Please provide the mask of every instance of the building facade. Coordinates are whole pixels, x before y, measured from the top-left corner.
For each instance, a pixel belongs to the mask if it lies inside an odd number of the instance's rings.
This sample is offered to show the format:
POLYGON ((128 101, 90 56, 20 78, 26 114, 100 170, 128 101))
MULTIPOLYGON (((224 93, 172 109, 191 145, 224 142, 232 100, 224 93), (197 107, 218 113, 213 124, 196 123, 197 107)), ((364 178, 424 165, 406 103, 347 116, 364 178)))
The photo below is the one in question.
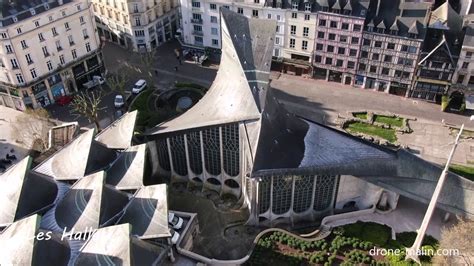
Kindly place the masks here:
POLYGON ((4 104, 23 110, 27 107, 34 108, 43 107, 53 103, 60 97, 80 89, 84 83, 91 79, 93 75, 100 75, 103 71, 103 67, 100 41, 95 29, 95 22, 88 2, 80 0, 59 0, 46 2, 39 4, 32 4, 28 1, 16 1, 15 5, 4 3, 3 10, 2 27, 0 27, 0 53, 3 71, 0 71, 1 92, 4 104))
POLYGON ((130 1, 122 0, 93 0, 92 5, 97 24, 99 35, 105 40, 113 42, 133 50, 134 51, 149 51, 154 48, 173 38, 176 32, 177 28, 176 24, 178 19, 178 6, 179 2, 176 0, 153 0, 155 1, 143 0, 130 1))

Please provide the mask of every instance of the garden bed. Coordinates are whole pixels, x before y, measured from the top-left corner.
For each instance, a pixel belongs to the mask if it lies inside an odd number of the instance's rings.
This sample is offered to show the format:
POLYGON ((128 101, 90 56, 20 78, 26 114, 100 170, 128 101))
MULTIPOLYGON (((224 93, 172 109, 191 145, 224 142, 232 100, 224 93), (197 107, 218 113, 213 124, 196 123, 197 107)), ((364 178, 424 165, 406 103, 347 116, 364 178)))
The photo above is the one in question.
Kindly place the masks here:
POLYGON ((400 128, 403 127, 403 118, 398 117, 394 116, 376 115, 374 115, 374 122, 381 123, 386 125, 390 125, 392 127, 396 127, 400 128))
POLYGON ((360 133, 369 135, 381 138, 386 140, 389 142, 393 143, 397 141, 396 132, 394 129, 388 128, 384 128, 367 123, 363 122, 351 122, 346 125, 345 129, 353 133, 360 133))

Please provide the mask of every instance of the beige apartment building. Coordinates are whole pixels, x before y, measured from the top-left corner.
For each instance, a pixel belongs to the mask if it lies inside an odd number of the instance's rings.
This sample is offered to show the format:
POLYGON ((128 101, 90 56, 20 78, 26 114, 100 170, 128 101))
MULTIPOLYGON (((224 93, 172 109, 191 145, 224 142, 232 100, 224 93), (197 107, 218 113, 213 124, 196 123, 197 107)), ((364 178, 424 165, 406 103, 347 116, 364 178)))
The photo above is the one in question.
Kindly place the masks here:
POLYGON ((100 41, 95 29, 95 24, 89 3, 85 0, 58 0, 43 2, 39 4, 24 0, 3 1, 0 31, 0 57, 1 61, 0 82, 0 104, 21 110, 27 107, 36 108, 46 106, 53 103, 60 97, 80 89, 84 83, 91 79, 95 75, 100 75, 103 71, 100 41))
POLYGON ((100 37, 104 40, 112 41, 135 51, 148 51, 160 45, 174 37, 177 28, 176 23, 178 15, 177 7, 179 4, 179 0, 91 0, 100 37))

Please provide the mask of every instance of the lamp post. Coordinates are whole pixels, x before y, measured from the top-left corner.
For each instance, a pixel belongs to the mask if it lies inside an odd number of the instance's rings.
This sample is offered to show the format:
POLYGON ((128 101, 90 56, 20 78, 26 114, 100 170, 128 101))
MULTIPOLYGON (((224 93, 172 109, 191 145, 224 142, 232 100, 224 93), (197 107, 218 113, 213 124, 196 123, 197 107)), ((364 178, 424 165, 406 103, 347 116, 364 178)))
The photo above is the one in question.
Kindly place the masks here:
MULTIPOLYGON (((421 245, 431 218, 436 206, 436 204, 445 181, 453 155, 459 142, 459 140, 464 128, 464 124, 462 124, 450 154, 448 158, 447 162, 441 174, 432 197, 420 227, 417 231, 417 236, 413 244, 410 248, 406 248, 406 260, 411 259, 415 261, 421 265, 419 257, 421 253, 421 245)), ((470 121, 474 121, 474 115, 470 117, 470 121)))

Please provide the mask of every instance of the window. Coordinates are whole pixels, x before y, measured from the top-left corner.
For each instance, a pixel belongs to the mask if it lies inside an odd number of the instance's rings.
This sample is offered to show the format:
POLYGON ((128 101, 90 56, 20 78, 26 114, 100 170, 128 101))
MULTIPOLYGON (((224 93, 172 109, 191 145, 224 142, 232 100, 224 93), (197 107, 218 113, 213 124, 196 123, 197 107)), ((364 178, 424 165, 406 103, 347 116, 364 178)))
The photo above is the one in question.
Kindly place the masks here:
POLYGON ((369 71, 371 73, 376 73, 377 71, 377 67, 375 66, 370 66, 369 71))
POLYGON ((19 68, 17 61, 14 57, 13 59, 11 59, 12 68, 15 69, 19 68))
POLYGON ((342 23, 341 25, 341 29, 346 30, 350 29, 349 28, 349 24, 347 23, 342 23))
POLYGON ((240 8, 240 6, 237 10, 238 15, 239 14, 243 14, 243 8, 240 8))
POLYGON ((345 48, 341 47, 339 47, 338 50, 338 54, 340 55, 344 55, 345 53, 345 48))
POLYGON ((1 32, 3 33, 0 33, 0 37, 3 39, 7 38, 7 34, 5 32, 1 32))
POLYGON ((141 21, 139 16, 135 16, 137 17, 134 17, 135 22, 135 26, 141 26, 141 21))
POLYGON ((381 74, 384 75, 389 75, 389 73, 390 69, 388 68, 384 68, 386 67, 382 68, 381 74))
POLYGON ((402 52, 415 53, 417 52, 417 48, 413 46, 402 45, 401 50, 402 52))
POLYGON ((134 33, 136 37, 141 37, 145 36, 145 34, 144 30, 135 30, 134 33))
POLYGON ((297 1, 293 1, 292 4, 292 9, 297 10, 298 8, 298 2, 297 1))
MULTIPOLYGON (((192 7, 195 8, 200 8, 200 2, 192 1, 192 7)), ((138 12, 138 7, 135 3, 134 7, 136 7, 136 9, 135 13, 138 12)))
POLYGON ((15 29, 17 30, 17 34, 21 34, 22 32, 22 30, 20 26, 19 28, 15 29))
POLYGON ((394 74, 395 77, 401 77, 402 75, 402 71, 398 70, 396 70, 394 74))
POLYGON ((316 45, 316 50, 318 51, 322 51, 324 46, 322 45, 324 44, 318 43, 316 45))
POLYGON ((303 35, 304 37, 308 37, 309 35, 309 27, 303 27, 303 35))
POLYGON ((81 16, 79 18, 81 24, 84 24, 85 22, 84 18, 85 17, 81 16))
POLYGON ((336 63, 337 68, 338 67, 342 67, 343 65, 343 60, 337 60, 336 63))
POLYGON ((310 12, 311 10, 311 3, 305 3, 305 10, 306 12, 310 12))
POLYGON ((309 14, 305 14, 304 17, 304 19, 305 21, 309 21, 311 16, 309 14))
POLYGON ((385 55, 384 60, 384 62, 392 63, 392 59, 393 57, 389 55, 385 55))
POLYGON ((274 55, 275 57, 279 57, 280 55, 280 50, 278 49, 274 49, 274 55))
POLYGON ((295 25, 291 25, 290 28, 290 34, 295 35, 296 33, 296 26, 295 25))
POLYGON ((325 27, 326 25, 326 20, 322 19, 320 19, 319 22, 319 26, 325 27))
POLYGON ((85 45, 86 49, 86 52, 90 52, 91 50, 90 43, 86 43, 85 45))
POLYGON ((366 64, 360 63, 358 67, 358 70, 361 71, 365 71, 366 69, 366 64))
POLYGON ((216 28, 211 28, 211 34, 214 35, 218 35, 218 29, 216 28))
POLYGON ((353 31, 357 32, 360 31, 361 31, 362 28, 361 25, 356 24, 354 25, 353 26, 353 31))
POLYGON ((317 35, 318 38, 320 39, 324 39, 325 37, 325 33, 320 31, 319 31, 317 35))
POLYGON ((19 84, 23 84, 24 82, 24 80, 22 74, 16 74, 16 77, 19 84))
POLYGON ((217 9, 217 5, 216 4, 212 4, 211 2, 210 7, 211 10, 216 10, 217 9))
POLYGON ((47 65, 48 71, 52 71, 53 69, 53 67, 51 61, 47 61, 47 65))
POLYGON ((297 19, 297 14, 298 13, 294 12, 292 14, 292 19, 297 19))
POLYGON ((64 10, 61 11, 63 17, 67 16, 66 15, 66 11, 64 10))
POLYGON ((357 54, 357 50, 355 49, 350 49, 349 52, 349 56, 356 56, 357 54))
POLYGON ((65 64, 65 60, 64 55, 60 55, 59 57, 60 61, 60 64, 64 65, 65 64))
POLYGON ((300 49, 305 50, 307 50, 308 46, 307 48, 308 44, 309 43, 305 40, 303 40, 302 43, 302 48, 300 49))
POLYGON ((50 55, 46 46, 43 46, 42 49, 44 56, 44 57, 48 57, 50 55))
POLYGON ((332 28, 336 28, 339 26, 336 24, 339 24, 335 21, 331 21, 330 23, 330 27, 332 28))
POLYGON ((12 46, 8 44, 6 45, 5 46, 6 52, 9 53, 13 53, 12 46))
POLYGON ((198 32, 202 32, 202 26, 198 25, 193 25, 193 27, 194 31, 198 32))
POLYGON ((358 44, 359 42, 359 38, 357 37, 352 37, 351 40, 351 44, 358 44))
POLYGON ((278 44, 276 45, 280 44, 280 39, 281 38, 277 37, 275 39, 275 44, 278 44))
POLYGON ((49 16, 48 18, 51 23, 53 20, 53 16, 49 16))
POLYGON ((378 61, 380 59, 380 55, 378 53, 374 53, 373 55, 372 53, 372 60, 374 60, 378 61))
POLYGON ((279 33, 280 31, 280 27, 278 24, 276 27, 276 32, 279 33))
POLYGON ((469 81, 468 79, 468 83, 469 85, 473 85, 474 83, 474 76, 470 76, 469 81))
POLYGON ((328 39, 331 40, 335 40, 336 38, 336 34, 332 33, 329 33, 328 39))
POLYGON ((348 61, 347 64, 347 68, 350 69, 354 69, 355 67, 355 62, 351 61, 348 61))
POLYGON ((281 16, 279 15, 277 15, 277 21, 280 21, 281 20, 281 16))
POLYGON ((295 48, 295 39, 290 39, 290 42, 289 47, 291 48, 295 48))
POLYGON ((35 21, 35 23, 34 21, 35 27, 39 27, 40 26, 39 21, 35 21))
POLYGON ((272 18, 272 14, 268 13, 270 14, 267 14, 267 19, 271 19, 272 18))
POLYGON ((343 35, 342 35, 340 36, 339 37, 339 41, 342 43, 347 43, 347 36, 343 35))
POLYGON ((366 46, 370 46, 371 45, 371 41, 368 39, 363 39, 363 45, 366 46))
POLYGON ((330 65, 332 65, 332 58, 326 58, 325 64, 330 65))
POLYGON ((72 49, 71 52, 73 60, 74 59, 78 58, 77 57, 76 49, 72 49))
POLYGON ((57 51, 61 51, 62 49, 62 48, 61 44, 59 40, 58 41, 57 39, 56 44, 57 51))
POLYGON ((68 36, 69 43, 71 46, 75 44, 73 38, 73 36, 71 35, 68 36))
POLYGON ((215 16, 211 16, 210 19, 211 23, 217 23, 217 17, 215 16))
POLYGON ((52 31, 53 36, 57 36, 58 35, 57 31, 55 27, 54 27, 51 29, 52 31))
POLYGON ((33 62, 33 61, 30 54, 26 54, 25 57, 28 64, 32 64, 33 62))
POLYGON ((462 67, 462 69, 467 69, 469 66, 469 62, 463 62, 462 67))
POLYGON ((327 48, 327 52, 333 53, 334 51, 334 46, 330 45, 328 45, 327 48))
POLYGON ((261 2, 258 0, 254 0, 254 3, 258 3, 257 4, 261 2))
POLYGON ((30 68, 30 73, 32 77, 32 79, 36 79, 37 78, 37 74, 35 68, 31 69, 30 68))
POLYGON ((42 33, 39 33, 38 36, 40 42, 41 42, 45 41, 44 37, 42 33))
POLYGON ((368 58, 368 52, 366 51, 362 51, 361 54, 361 58, 368 58))
POLYGON ((387 43, 387 49, 392 50, 396 49, 395 48, 395 44, 393 43, 387 43))
POLYGON ((320 63, 322 62, 322 56, 318 55, 316 55, 315 58, 315 62, 320 63))
POLYGON ((65 29, 68 30, 70 30, 70 27, 68 22, 67 22, 63 25, 65 25, 65 29))
POLYGON ((20 42, 23 49, 29 48, 28 47, 28 45, 27 45, 25 40, 23 40, 20 42))
POLYGON ((382 42, 380 41, 375 41, 374 47, 379 48, 383 47, 382 46, 382 42))
POLYGON ((466 52, 466 57, 469 58, 471 57, 473 53, 471 52, 466 52))
POLYGON ((252 16, 258 18, 258 10, 252 10, 252 16))
POLYGON ((83 29, 82 31, 83 37, 84 39, 88 39, 89 38, 87 29, 83 29))

